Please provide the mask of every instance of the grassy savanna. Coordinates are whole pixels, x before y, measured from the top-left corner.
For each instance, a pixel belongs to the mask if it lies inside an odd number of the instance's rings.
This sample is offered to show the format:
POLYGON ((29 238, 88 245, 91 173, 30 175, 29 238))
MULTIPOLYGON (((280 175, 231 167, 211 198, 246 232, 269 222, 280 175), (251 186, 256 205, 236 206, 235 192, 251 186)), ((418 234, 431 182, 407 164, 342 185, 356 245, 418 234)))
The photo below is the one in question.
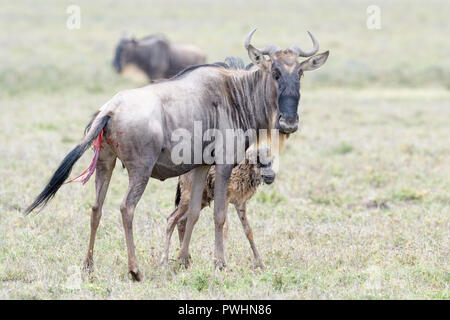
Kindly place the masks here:
MULTIPOLYGON (((40 3, 3 1, 0 22, 0 127, 0 298, 66 299, 71 298, 119 299, 192 298, 302 299, 306 298, 449 299, 450 159, 449 127, 450 119, 450 85, 448 1, 375 1, 381 7, 382 29, 375 31, 366 28, 366 9, 373 1, 316 1, 306 4, 295 1, 260 2, 162 1, 78 1, 82 16, 81 29, 70 31, 66 28, 66 6, 75 2, 47 1, 40 3), (258 247, 266 265, 265 270, 253 269, 252 254, 234 210, 229 213, 230 228, 226 245, 227 271, 213 269, 214 225, 211 208, 205 209, 194 231, 191 248, 193 263, 191 269, 183 270, 176 259, 177 237, 173 238, 170 264, 174 275, 159 266, 166 218, 173 209, 176 178, 162 182, 151 180, 137 208, 134 223, 138 262, 146 280, 141 283, 132 283, 127 273, 127 257, 119 208, 127 185, 127 173, 117 164, 104 207, 95 248, 95 273, 87 278, 80 270, 88 245, 90 208, 94 199, 94 183, 65 185, 42 212, 24 217, 21 212, 39 192, 64 155, 78 143, 91 114, 118 91, 139 85, 114 74, 110 64, 114 47, 122 29, 140 36, 154 32, 165 32, 172 40, 193 43, 206 50, 210 61, 222 60, 226 55, 237 55, 248 61, 242 41, 253 26, 259 27, 253 41, 258 47, 273 42, 285 48, 295 43, 308 49, 310 45, 305 30, 312 30, 324 50, 331 50, 330 58, 323 68, 305 75, 302 80, 301 129, 289 139, 281 156, 277 179, 272 186, 264 186, 249 204, 248 213, 258 247)), ((72 176, 83 171, 91 160, 92 152, 88 151, 75 167, 72 176)))

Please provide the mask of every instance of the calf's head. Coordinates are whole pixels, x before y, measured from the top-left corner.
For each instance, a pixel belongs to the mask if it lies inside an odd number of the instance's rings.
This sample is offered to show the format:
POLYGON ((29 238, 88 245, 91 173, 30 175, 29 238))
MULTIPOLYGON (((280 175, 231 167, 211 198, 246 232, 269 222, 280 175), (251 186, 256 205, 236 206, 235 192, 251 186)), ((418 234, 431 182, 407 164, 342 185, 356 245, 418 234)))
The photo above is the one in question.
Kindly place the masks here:
POLYGON ((272 164, 270 163, 268 164, 260 164, 260 173, 263 180, 265 184, 271 184, 274 182, 276 175, 275 171, 272 168, 272 164))
POLYGON ((256 158, 256 165, 257 169, 255 170, 258 170, 261 177, 265 184, 271 184, 274 182, 276 175, 275 171, 273 170, 272 165, 274 158, 270 150, 271 149, 266 146, 262 146, 258 148, 256 158))
POLYGON ((315 55, 319 49, 319 43, 309 31, 308 33, 313 43, 313 49, 309 52, 305 52, 297 46, 293 46, 288 49, 283 50, 277 46, 271 45, 258 49, 249 43, 256 29, 255 29, 246 37, 245 44, 249 56, 254 65, 258 67, 265 72, 270 73, 272 80, 277 91, 277 103, 278 113, 275 126, 280 132, 288 134, 295 132, 298 128, 299 117, 298 114, 298 107, 300 99, 300 80, 304 72, 317 69, 325 63, 329 55, 329 51, 315 55), (310 57, 302 62, 297 61, 299 57, 310 57), (269 57, 266 60, 265 56, 269 57))

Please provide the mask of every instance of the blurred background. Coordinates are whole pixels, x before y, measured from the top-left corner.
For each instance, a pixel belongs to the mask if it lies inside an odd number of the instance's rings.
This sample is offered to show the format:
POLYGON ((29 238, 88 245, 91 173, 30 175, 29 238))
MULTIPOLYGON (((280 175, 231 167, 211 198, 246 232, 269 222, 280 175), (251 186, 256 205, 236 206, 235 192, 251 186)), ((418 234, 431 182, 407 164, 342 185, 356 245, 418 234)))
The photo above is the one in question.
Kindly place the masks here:
MULTIPOLYGON (((64 299, 68 298, 267 299, 361 299, 409 298, 414 299, 445 299, 449 298, 450 117, 450 1, 387 0, 243 1, 180 0, 80 1, 18 1, 0 0, 0 298, 64 299), (78 143, 92 114, 118 91, 142 85, 116 73, 112 66, 114 51, 123 31, 138 38, 162 32, 174 43, 194 44, 206 53, 208 62, 223 61, 226 56, 238 56, 249 62, 243 42, 246 34, 257 27, 252 43, 258 48, 272 43, 284 48, 295 44, 309 51, 312 44, 306 32, 310 30, 320 42, 320 52, 331 50, 325 66, 302 77, 301 129, 290 138, 280 158, 280 169, 274 184, 260 188, 247 210, 257 246, 266 265, 264 270, 254 270, 250 249, 236 214, 230 209, 226 259, 229 267, 225 273, 213 270, 214 226, 211 207, 204 210, 194 231, 191 248, 194 263, 189 270, 182 270, 176 260, 178 241, 173 237, 170 259, 175 275, 171 277, 160 265, 166 219, 173 209, 176 178, 163 182, 151 180, 136 212, 134 224, 137 259, 146 280, 137 286, 127 276, 127 259, 119 207, 127 186, 127 172, 117 165, 107 196, 97 237, 94 274, 83 282, 79 271, 87 249, 90 211, 94 198, 94 178, 87 183, 65 185, 41 213, 23 217, 21 212, 40 191, 65 154, 78 143), (68 7, 79 6, 81 16, 80 29, 67 28, 68 7), (380 29, 370 29, 367 24, 374 12, 366 12, 371 4, 380 9, 380 29)), ((72 178, 89 166, 92 154, 89 150, 73 169, 72 178)))
POLYGON ((433 0, 425 2, 414 0, 382 1, 330 1, 320 0, 312 2, 292 0, 278 1, 210 1, 206 0, 180 1, 167 0, 137 1, 45 1, 37 3, 33 1, 16 2, 3 0, 1 14, 1 60, 0 79, 3 94, 45 90, 53 92, 73 88, 97 91, 110 90, 111 86, 121 86, 119 78, 115 76, 110 66, 114 49, 123 31, 140 38, 149 34, 163 32, 171 41, 195 44, 206 52, 209 62, 222 61, 228 54, 248 59, 242 41, 252 28, 259 28, 253 40, 256 45, 276 44, 285 49, 294 44, 310 49, 311 42, 305 30, 311 30, 321 44, 321 50, 331 50, 331 55, 326 68, 314 74, 314 81, 304 85, 360 87, 374 86, 425 87, 435 86, 450 88, 450 68, 448 39, 450 2, 433 0), (66 10, 73 3, 81 8, 81 29, 69 30, 66 26, 67 15, 66 10), (367 26, 367 7, 374 4, 381 8, 381 29, 370 30, 367 26))

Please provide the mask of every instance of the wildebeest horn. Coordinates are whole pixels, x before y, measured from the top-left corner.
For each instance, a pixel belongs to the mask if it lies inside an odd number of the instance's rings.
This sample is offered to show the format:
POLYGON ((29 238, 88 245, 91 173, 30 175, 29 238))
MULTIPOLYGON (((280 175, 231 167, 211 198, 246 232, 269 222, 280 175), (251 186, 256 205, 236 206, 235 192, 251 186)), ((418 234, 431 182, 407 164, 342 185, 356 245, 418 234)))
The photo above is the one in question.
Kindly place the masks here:
POLYGON ((251 39, 253 35, 256 31, 257 30, 256 28, 252 30, 247 36, 245 40, 245 44, 244 44, 246 49, 248 50, 250 47, 254 47, 250 44, 251 39))
MULTIPOLYGON (((259 50, 262 54, 267 55, 272 55, 278 51, 282 50, 280 48, 280 47, 274 45, 270 45, 260 49, 256 49, 259 50)), ((256 31, 257 29, 255 28, 250 32, 246 38, 245 43, 245 47, 247 50, 251 47, 254 48, 253 45, 250 44, 251 39, 253 35, 256 31)))
POLYGON ((312 51, 308 52, 303 51, 302 49, 295 45, 290 47, 290 50, 296 54, 300 57, 309 57, 317 53, 319 49, 319 44, 315 38, 312 34, 312 33, 308 31, 309 36, 310 36, 313 43, 313 47, 312 51))

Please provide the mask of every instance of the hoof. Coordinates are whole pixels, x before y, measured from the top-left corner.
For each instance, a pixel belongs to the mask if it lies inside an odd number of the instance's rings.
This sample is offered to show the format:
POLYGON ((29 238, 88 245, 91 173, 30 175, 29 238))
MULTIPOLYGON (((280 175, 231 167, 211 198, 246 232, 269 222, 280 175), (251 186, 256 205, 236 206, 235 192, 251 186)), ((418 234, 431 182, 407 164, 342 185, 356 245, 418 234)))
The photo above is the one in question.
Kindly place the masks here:
POLYGON ((168 265, 168 257, 163 256, 161 259, 160 264, 162 267, 166 267, 167 269, 168 265))
POLYGON ((83 271, 89 274, 93 273, 94 271, 94 263, 92 259, 86 259, 83 264, 83 271))
POLYGON ((255 262, 255 268, 260 268, 258 269, 264 270, 265 268, 265 267, 264 263, 260 260, 259 260, 255 262))
POLYGON ((189 268, 191 264, 190 263, 190 256, 186 257, 180 257, 180 261, 182 266, 186 269, 188 269, 189 268))
POLYGON ((225 270, 226 269, 226 265, 225 262, 221 261, 215 261, 215 268, 221 271, 225 270))
POLYGON ((131 275, 133 281, 141 282, 143 280, 143 276, 141 272, 137 269, 133 270, 130 270, 129 272, 131 275))

